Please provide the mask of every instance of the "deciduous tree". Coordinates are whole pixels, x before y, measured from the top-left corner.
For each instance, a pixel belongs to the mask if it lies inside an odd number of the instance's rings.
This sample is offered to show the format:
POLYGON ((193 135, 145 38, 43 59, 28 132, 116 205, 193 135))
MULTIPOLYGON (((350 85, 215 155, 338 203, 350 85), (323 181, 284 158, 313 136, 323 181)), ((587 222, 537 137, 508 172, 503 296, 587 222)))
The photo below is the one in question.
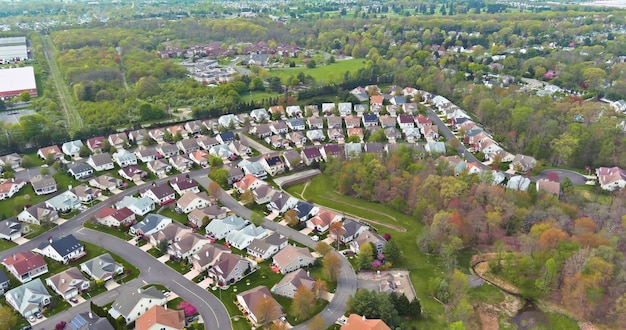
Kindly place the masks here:
POLYGON ((264 325, 277 319, 280 315, 280 310, 271 296, 264 296, 259 298, 253 310, 255 311, 255 316, 257 317, 257 321, 260 325, 264 325))
POLYGON ((320 253, 323 257, 324 256, 332 250, 332 247, 325 242, 321 241, 317 243, 315 247, 316 252, 320 253))
POLYGON ((311 289, 304 286, 299 286, 296 290, 291 306, 291 312, 295 315, 297 319, 305 319, 309 318, 315 307, 315 298, 314 294, 311 289))
POLYGON ((16 314, 7 306, 0 306, 0 320, 2 320, 2 322, 0 322, 0 330, 6 330, 13 329, 13 328, 17 323, 18 319, 16 314))
POLYGON ((327 279, 332 282, 336 281, 341 271, 341 261, 339 257, 334 253, 327 253, 323 260, 323 269, 327 279))
POLYGON ((318 314, 309 321, 308 328, 310 330, 325 330, 326 328, 326 324, 324 318, 322 317, 318 314))

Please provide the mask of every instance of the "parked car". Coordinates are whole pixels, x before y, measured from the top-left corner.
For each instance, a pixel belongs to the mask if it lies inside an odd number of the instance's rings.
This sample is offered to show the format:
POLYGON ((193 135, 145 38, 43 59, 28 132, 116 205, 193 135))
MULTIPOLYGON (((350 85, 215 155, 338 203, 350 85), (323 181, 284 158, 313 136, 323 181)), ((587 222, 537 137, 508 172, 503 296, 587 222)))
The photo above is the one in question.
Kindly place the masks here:
POLYGON ((68 300, 72 303, 76 303, 74 304, 78 303, 78 299, 74 297, 73 297, 68 300))
POLYGON ((319 236, 315 235, 310 238, 315 242, 318 242, 319 240, 319 236))
POLYGON ((37 312, 35 315, 37 319, 39 319, 43 318, 43 314, 41 312, 37 312))
POLYGON ((286 323, 287 321, 286 317, 285 315, 281 315, 280 317, 279 315, 279 320, 286 323))

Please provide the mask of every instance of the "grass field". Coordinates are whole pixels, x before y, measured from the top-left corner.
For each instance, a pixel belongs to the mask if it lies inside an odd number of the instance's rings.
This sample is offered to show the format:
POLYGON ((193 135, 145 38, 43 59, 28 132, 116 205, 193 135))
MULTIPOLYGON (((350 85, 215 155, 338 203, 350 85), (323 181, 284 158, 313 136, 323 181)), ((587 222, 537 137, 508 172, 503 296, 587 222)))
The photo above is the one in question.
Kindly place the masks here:
POLYGON ((317 81, 326 84, 332 82, 338 82, 343 81, 344 74, 346 71, 355 72, 366 65, 364 59, 353 59, 348 60, 338 61, 329 65, 322 65, 318 64, 315 68, 310 69, 306 67, 270 69, 269 72, 270 76, 275 76, 281 78, 282 83, 287 83, 287 80, 291 77, 296 77, 301 71, 306 75, 310 75, 317 81))
POLYGON ((392 237, 402 247, 405 257, 399 268, 406 268, 411 271, 410 275, 413 285, 422 305, 424 312, 424 317, 420 320, 411 320, 411 325, 426 329, 440 329, 445 328, 444 309, 442 305, 427 295, 427 280, 432 277, 443 277, 442 266, 437 258, 417 252, 416 239, 423 229, 423 225, 412 217, 401 213, 379 204, 341 195, 335 192, 330 178, 324 175, 320 175, 311 180, 303 194, 304 184, 296 185, 288 188, 287 191, 296 196, 302 194, 304 198, 318 204, 343 211, 363 218, 386 223, 405 228, 406 232, 396 231, 388 228, 378 227, 379 233, 388 232, 392 237), (375 214, 370 210, 376 210, 375 214))

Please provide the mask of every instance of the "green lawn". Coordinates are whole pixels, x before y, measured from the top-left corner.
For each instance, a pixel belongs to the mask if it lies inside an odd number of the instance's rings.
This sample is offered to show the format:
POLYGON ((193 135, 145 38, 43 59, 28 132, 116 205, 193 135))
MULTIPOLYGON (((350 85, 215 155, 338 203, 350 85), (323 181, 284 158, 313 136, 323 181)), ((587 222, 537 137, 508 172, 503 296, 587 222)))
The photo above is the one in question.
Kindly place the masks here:
MULTIPOLYGON (((418 252, 416 245, 416 239, 423 229, 423 224, 409 215, 403 214, 382 205, 338 194, 332 188, 332 181, 326 175, 320 175, 310 180, 303 197, 318 204, 345 212, 362 218, 392 225, 407 230, 400 231, 378 225, 372 226, 378 229, 379 233, 389 233, 402 249, 406 258, 397 266, 411 271, 410 275, 413 285, 422 305, 424 312, 422 319, 413 321, 409 323, 419 328, 440 329, 446 326, 443 306, 427 295, 427 279, 434 277, 444 277, 439 258, 418 252)), ((299 196, 304 188, 304 184, 300 184, 286 188, 292 195, 299 196)))
POLYGON ((14 247, 18 245, 17 244, 13 242, 8 241, 3 239, 0 239, 0 251, 3 251, 14 247))
POLYGON ((191 270, 192 266, 191 264, 183 261, 178 261, 170 260, 165 263, 167 265, 178 272, 183 275, 187 273, 191 270))
POLYGON ((501 290, 494 286, 489 284, 485 284, 479 287, 475 288, 469 290, 469 296, 471 301, 476 303, 480 302, 492 305, 496 305, 503 302, 505 298, 504 294, 501 290))
POLYGON ((258 101, 266 100, 272 98, 276 98, 283 94, 279 93, 278 93, 266 91, 256 91, 251 93, 244 93, 241 97, 241 101, 244 102, 248 103, 251 101, 260 102, 258 101))
POLYGON ((0 218, 7 218, 11 217, 16 216, 22 211, 26 205, 34 205, 45 200, 51 197, 46 195, 39 196, 35 194, 30 184, 27 184, 23 189, 11 198, 0 201, 0 218))
POLYGON ((165 254, 158 249, 156 248, 152 248, 147 251, 148 255, 149 254, 156 258, 159 258, 165 254))
POLYGON ((93 221, 89 220, 84 222, 83 226, 87 228, 99 231, 119 238, 126 241, 131 239, 133 236, 127 233, 127 228, 123 228, 124 230, 102 225, 99 224, 93 221))
POLYGON ((343 81, 345 71, 355 72, 359 69, 365 66, 365 59, 352 59, 350 60, 337 61, 336 63, 328 65, 322 65, 318 64, 315 68, 310 69, 305 66, 304 67, 286 68, 270 69, 269 72, 270 76, 275 76, 281 78, 282 83, 286 83, 291 77, 295 78, 301 71, 306 75, 310 75, 317 81, 322 81, 325 83, 330 83, 331 81, 338 82, 343 81))

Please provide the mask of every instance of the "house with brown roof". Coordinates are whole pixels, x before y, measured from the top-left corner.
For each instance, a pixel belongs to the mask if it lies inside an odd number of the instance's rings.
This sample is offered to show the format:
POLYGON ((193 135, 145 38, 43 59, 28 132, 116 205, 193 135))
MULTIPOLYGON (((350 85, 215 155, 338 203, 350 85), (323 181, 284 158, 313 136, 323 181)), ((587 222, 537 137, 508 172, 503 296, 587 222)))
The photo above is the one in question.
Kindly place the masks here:
POLYGON ((141 166, 135 165, 130 165, 130 166, 123 168, 118 171, 118 173, 121 177, 130 181, 136 182, 147 178, 149 174, 140 167, 141 166))
POLYGON ((355 239, 350 242, 350 249, 353 253, 358 254, 361 246, 365 244, 369 244, 369 243, 373 244, 375 249, 377 253, 382 253, 385 245, 386 241, 382 236, 376 233, 369 230, 369 229, 360 233, 355 239))
POLYGON ((64 158, 64 156, 60 148, 56 145, 52 145, 47 147, 41 148, 37 151, 37 156, 45 161, 50 153, 54 160, 59 160, 64 158))
POLYGON ((31 223, 31 224, 40 225, 43 223, 55 221, 59 217, 58 212, 54 209, 46 205, 43 202, 38 204, 31 206, 27 208, 25 207, 23 211, 18 214, 17 219, 22 222, 31 223))
POLYGON ((168 309, 159 305, 155 305, 149 309, 135 321, 135 330, 182 330, 185 326, 185 315, 183 310, 178 310, 168 309))
POLYGON ((96 221, 101 224, 111 227, 116 227, 129 226, 133 224, 135 220, 135 213, 127 207, 116 209, 108 207, 104 207, 98 213, 95 217, 96 221))
POLYGON ((311 253, 308 248, 302 247, 298 247, 289 245, 277 253, 273 257, 273 263, 279 270, 283 275, 301 268, 306 267, 313 265, 316 259, 311 253))
POLYGON ((210 244, 209 240, 203 236, 196 233, 185 233, 181 236, 177 237, 170 245, 168 251, 169 254, 179 259, 186 259, 191 257, 195 253, 201 249, 205 245, 210 244))
POLYGON ((200 147, 195 138, 188 138, 177 142, 176 145, 180 151, 181 151, 186 154, 187 154, 200 150, 200 147))
POLYGON ((276 284, 271 288, 271 292, 278 295, 287 297, 293 299, 295 295, 296 291, 299 287, 304 287, 310 290, 312 290, 316 280, 309 275, 309 272, 303 269, 299 269, 286 275, 276 284))
POLYGON ((148 241, 155 247, 157 247, 160 241, 165 240, 170 244, 181 239, 185 235, 192 233, 192 229, 177 222, 173 222, 168 224, 163 228, 150 236, 148 241))
POLYGON ((197 193, 188 191, 179 198, 177 202, 177 207, 184 213, 189 213, 196 209, 200 209, 208 207, 210 204, 210 199, 206 193, 206 192, 197 193))
POLYGON ((342 217, 341 215, 325 209, 320 209, 318 213, 312 218, 307 221, 307 227, 308 227, 319 232, 326 232, 329 228, 330 224, 334 222, 341 221, 342 217))
POLYGON ((205 244, 194 254, 190 258, 194 270, 201 272, 213 266, 215 262, 219 259, 219 255, 223 253, 231 253, 230 249, 222 245, 218 244, 205 244))
POLYGON ((323 129, 324 127, 324 122, 322 118, 318 117, 310 117, 307 119, 307 123, 309 127, 309 129, 323 129))
POLYGON ((167 173, 171 172, 172 168, 172 167, 166 160, 162 159, 156 159, 156 160, 149 162, 147 166, 150 171, 160 178, 167 176, 167 173))
POLYGON ((346 128, 350 128, 359 127, 361 126, 361 121, 359 117, 354 116, 350 115, 345 117, 344 120, 346 128))
POLYGON ((138 145, 142 143, 144 139, 148 136, 147 130, 145 129, 140 129, 132 131, 128 134, 128 136, 129 140, 138 145))
POLYGON ((259 187, 252 191, 252 193, 255 199, 256 204, 260 205, 265 204, 270 202, 273 195, 278 192, 275 189, 269 185, 265 184, 263 184, 259 186, 259 187))
POLYGON ((108 136, 108 138, 109 144, 119 150, 119 149, 123 149, 128 146, 129 137, 128 136, 125 132, 120 132, 122 133, 115 133, 108 136))
POLYGON ((4 167, 4 166, 8 165, 14 170, 18 169, 21 165, 21 157, 20 155, 16 153, 0 156, 0 166, 4 167))
MULTIPOLYGON (((208 151, 204 150, 199 150, 190 154, 189 157, 193 162, 201 166, 207 166, 210 155, 208 151)), ((212 147, 213 148, 216 146, 212 147)))
POLYGON ((302 162, 301 155, 296 150, 292 149, 290 150, 284 151, 282 155, 286 166, 291 170, 293 170, 301 166, 302 162))
POLYGON ((542 179, 544 178, 537 180, 536 184, 537 186, 537 191, 541 191, 542 190, 550 194, 558 196, 560 195, 560 182, 556 181, 552 181, 548 179, 542 179))
POLYGON ((53 193, 57 191, 57 184, 55 180, 52 176, 48 175, 38 175, 30 179, 30 183, 36 195, 40 195, 49 194, 53 193))
POLYGON ((99 176, 90 180, 89 183, 90 186, 103 190, 107 190, 111 191, 122 186, 124 182, 120 179, 108 174, 103 175, 99 176))
POLYGON ((135 150, 135 154, 139 160, 140 160, 145 163, 148 163, 155 160, 160 157, 160 155, 157 150, 155 146, 145 146, 141 145, 135 150))
POLYGON ((512 161, 509 165, 509 168, 518 172, 526 172, 530 170, 534 167, 536 163, 536 159, 530 156, 520 154, 516 154, 512 161))
POLYGON ((159 185, 154 184, 144 191, 140 192, 141 197, 147 197, 151 199, 156 203, 164 205, 175 199, 175 192, 170 186, 165 183, 159 185))
POLYGON ((167 143, 163 143, 157 146, 156 145, 156 149, 163 158, 169 158, 179 154, 179 149, 175 145, 167 143))
POLYGON ((383 128, 394 127, 396 126, 396 118, 388 115, 384 115, 379 117, 380 126, 383 128))
POLYGON ((247 190, 254 190, 262 184, 264 183, 263 181, 250 174, 246 174, 240 181, 234 183, 233 185, 236 190, 240 193, 242 193, 246 191, 247 190))
POLYGON ((87 162, 95 171, 104 171, 113 169, 115 165, 111 156, 109 153, 103 153, 99 154, 95 154, 90 156, 87 162))
POLYGON ((355 314, 351 314, 348 318, 346 324, 341 325, 341 330, 391 330, 391 328, 385 324, 382 320, 378 319, 367 319, 363 316, 355 314))
POLYGON ((230 253, 220 253, 212 268, 210 268, 208 273, 218 286, 223 287, 227 287, 239 281, 250 269, 251 265, 251 261, 236 254, 230 253))
POLYGON ((248 317, 254 324, 270 322, 274 320, 264 320, 259 318, 263 317, 260 314, 261 310, 267 310, 268 306, 260 306, 266 304, 271 304, 272 308, 275 311, 272 314, 277 317, 282 314, 282 310, 281 306, 272 296, 269 290, 264 286, 259 286, 243 292, 237 295, 237 301, 242 308, 248 313, 248 317))
POLYGON ((72 267, 62 272, 54 275, 45 280, 46 284, 51 288, 65 300, 69 299, 76 296, 89 288, 90 282, 81 272, 77 267, 72 267))
POLYGON ((607 190, 609 191, 623 189, 626 185, 626 171, 618 167, 600 167, 596 169, 596 174, 600 185, 603 190, 607 190))
POLYGON ((48 273, 48 266, 42 255, 34 253, 30 251, 22 251, 13 254, 5 258, 2 263, 12 275, 22 283, 28 282, 35 278, 47 273, 48 273))

